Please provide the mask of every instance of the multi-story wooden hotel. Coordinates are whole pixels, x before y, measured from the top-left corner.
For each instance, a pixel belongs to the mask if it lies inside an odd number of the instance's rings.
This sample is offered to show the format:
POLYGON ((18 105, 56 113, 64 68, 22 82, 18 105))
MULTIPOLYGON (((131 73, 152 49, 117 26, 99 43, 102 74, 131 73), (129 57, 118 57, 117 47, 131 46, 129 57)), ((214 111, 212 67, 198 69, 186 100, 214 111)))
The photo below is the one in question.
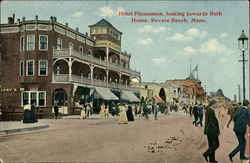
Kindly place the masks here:
POLYGON ((64 25, 58 22, 56 17, 51 17, 50 20, 39 20, 37 15, 35 20, 25 20, 25 18, 15 20, 14 16, 9 18, 7 24, 1 24, 0 30, 1 34, 0 41, 0 99, 3 115, 11 114, 17 112, 27 103, 31 104, 35 103, 38 110, 48 113, 52 113, 52 106, 57 103, 61 107, 61 111, 65 114, 74 114, 74 105, 75 101, 92 101, 96 112, 98 111, 96 100, 113 101, 117 100, 133 102, 138 100, 134 94, 139 94, 139 87, 133 87, 131 83, 134 79, 140 82, 140 73, 130 69, 130 63, 131 55, 126 52, 121 52, 121 35, 123 34, 107 21, 103 19, 93 25, 90 25, 90 36, 86 33, 80 33, 78 28, 74 29, 70 28, 67 23, 64 25))

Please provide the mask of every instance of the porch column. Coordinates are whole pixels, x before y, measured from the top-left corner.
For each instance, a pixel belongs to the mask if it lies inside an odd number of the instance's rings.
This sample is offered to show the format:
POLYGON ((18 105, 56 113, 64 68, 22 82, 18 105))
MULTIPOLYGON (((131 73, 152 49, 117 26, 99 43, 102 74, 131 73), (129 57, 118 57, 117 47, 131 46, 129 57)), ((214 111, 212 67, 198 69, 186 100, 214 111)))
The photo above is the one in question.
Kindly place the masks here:
POLYGON ((93 71, 95 66, 91 64, 90 63, 90 67, 91 73, 90 71, 91 78, 91 82, 93 86, 93 71))
POLYGON ((72 78, 72 60, 70 56, 69 61, 69 82, 71 82, 72 78))
POLYGON ((106 50, 106 54, 107 62, 109 62, 109 47, 107 45, 106 50))
POLYGON ((106 80, 107 84, 106 82, 107 86, 108 88, 109 77, 108 73, 109 75, 109 70, 107 68, 106 70, 107 82, 106 80))
POLYGON ((121 78, 122 74, 120 72, 119 75, 119 88, 122 89, 121 82, 121 78))

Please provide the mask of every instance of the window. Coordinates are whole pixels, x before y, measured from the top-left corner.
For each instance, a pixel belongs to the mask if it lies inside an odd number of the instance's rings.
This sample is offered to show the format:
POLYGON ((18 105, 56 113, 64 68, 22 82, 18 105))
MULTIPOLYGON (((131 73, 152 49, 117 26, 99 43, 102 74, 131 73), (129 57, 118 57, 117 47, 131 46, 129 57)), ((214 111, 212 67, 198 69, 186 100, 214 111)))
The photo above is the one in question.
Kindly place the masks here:
POLYGON ((30 105, 34 104, 37 105, 37 93, 35 92, 31 92, 30 95, 30 105))
POLYGON ((83 53, 83 47, 81 46, 79 46, 79 51, 82 55, 83 53))
POLYGON ((24 36, 21 36, 20 39, 20 51, 24 51, 24 47, 25 43, 24 40, 24 36))
POLYGON ((61 74, 61 69, 62 71, 61 66, 62 65, 57 64, 56 67, 56 74, 61 74))
POLYGON ((31 104, 35 104, 35 106, 45 106, 46 104, 46 92, 44 91, 24 91, 26 92, 22 92, 22 106, 23 106, 29 103, 31 106, 31 104))
POLYGON ((49 63, 45 60, 39 60, 39 75, 44 76, 42 75, 46 76, 47 74, 47 66, 48 68, 47 63, 49 63))
POLYGON ((62 49, 62 39, 58 38, 57 39, 57 48, 58 50, 62 49))
POLYGON ((88 55, 91 56, 92 56, 92 50, 88 50, 88 55))
POLYGON ((24 62, 22 61, 20 61, 20 68, 19 75, 22 76, 24 75, 24 62))
POLYGON ((73 49, 73 43, 69 43, 69 48, 73 49))
POLYGON ((23 106, 27 104, 28 104, 29 98, 29 93, 27 92, 23 92, 22 95, 22 104, 23 106))
POLYGON ((40 35, 39 38, 39 50, 48 50, 48 36, 46 35, 40 35))
POLYGON ((26 68, 26 70, 27 74, 25 75, 30 76, 34 76, 34 61, 32 60, 27 60, 26 65, 27 70, 26 68))
POLYGON ((27 50, 34 50, 35 48, 35 35, 27 35, 27 50))
POLYGON ((45 106, 45 92, 39 92, 38 95, 38 106, 45 106))

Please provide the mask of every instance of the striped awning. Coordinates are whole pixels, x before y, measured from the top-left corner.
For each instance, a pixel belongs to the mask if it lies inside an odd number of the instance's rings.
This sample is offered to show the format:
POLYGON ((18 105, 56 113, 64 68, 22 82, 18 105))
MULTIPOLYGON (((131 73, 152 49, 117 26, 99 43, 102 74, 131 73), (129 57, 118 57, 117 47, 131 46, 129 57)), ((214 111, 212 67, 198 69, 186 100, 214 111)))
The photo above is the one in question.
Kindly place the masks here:
POLYGON ((133 102, 140 102, 140 100, 135 96, 133 92, 129 91, 127 91, 123 90, 121 94, 121 99, 122 101, 133 102))
POLYGON ((155 99, 157 103, 164 103, 164 102, 161 98, 160 96, 154 96, 153 98, 155 99))
POLYGON ((110 91, 110 89, 102 87, 95 87, 94 96, 96 98, 100 98, 104 100, 119 100, 119 98, 110 91))

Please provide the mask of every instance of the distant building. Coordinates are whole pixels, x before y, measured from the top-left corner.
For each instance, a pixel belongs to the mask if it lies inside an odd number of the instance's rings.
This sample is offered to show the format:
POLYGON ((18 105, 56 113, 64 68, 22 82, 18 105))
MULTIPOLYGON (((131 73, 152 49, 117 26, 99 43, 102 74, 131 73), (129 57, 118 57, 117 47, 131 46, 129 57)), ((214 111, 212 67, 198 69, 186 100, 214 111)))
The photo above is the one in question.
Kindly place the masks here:
POLYGON ((0 89, 0 100, 2 104, 2 110, 4 115, 20 112, 23 106, 28 103, 35 103, 36 107, 44 113, 51 114, 53 105, 57 103, 60 107, 60 112, 64 114, 75 114, 75 101, 88 102, 89 100, 94 101, 94 111, 98 112, 98 104, 101 98, 103 101, 118 100, 131 100, 121 98, 124 97, 134 96, 133 93, 139 94, 139 87, 133 87, 130 82, 134 79, 140 82, 140 73, 130 69, 130 64, 131 54, 121 51, 121 37, 122 33, 118 30, 110 23, 104 19, 101 20, 95 24, 90 26, 90 35, 81 33, 78 28, 74 29, 70 28, 67 22, 65 25, 58 23, 56 17, 51 17, 50 20, 39 20, 37 15, 35 20, 25 20, 25 16, 22 20, 18 19, 16 23, 13 17, 9 17, 8 24, 1 24, 0 29, 1 35, 0 46, 0 89), (24 88, 24 91, 5 91, 8 89, 15 89, 24 88), (127 96, 121 96, 124 94, 130 94, 127 96))
POLYGON ((215 92, 210 92, 210 96, 209 101, 211 100, 215 100, 216 102, 220 104, 224 104, 229 101, 231 100, 225 96, 222 90, 223 89, 219 89, 215 92))
POLYGON ((139 84, 141 85, 140 86, 141 98, 146 99, 153 99, 153 97, 158 96, 165 102, 168 103, 180 103, 187 104, 189 103, 189 99, 187 95, 185 94, 184 93, 184 89, 185 89, 182 84, 174 83, 161 83, 147 82, 143 82, 139 84))

